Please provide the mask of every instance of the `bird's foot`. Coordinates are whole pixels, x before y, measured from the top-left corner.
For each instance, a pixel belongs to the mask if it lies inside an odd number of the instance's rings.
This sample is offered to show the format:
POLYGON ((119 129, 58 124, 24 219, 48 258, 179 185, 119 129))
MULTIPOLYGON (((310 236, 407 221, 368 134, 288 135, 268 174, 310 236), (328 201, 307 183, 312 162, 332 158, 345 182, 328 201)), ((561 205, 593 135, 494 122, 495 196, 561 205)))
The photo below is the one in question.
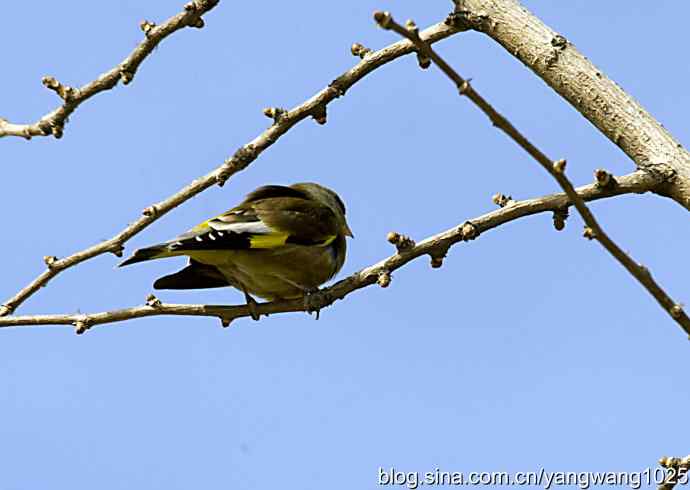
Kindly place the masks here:
POLYGON ((310 288, 304 290, 304 305, 305 311, 309 314, 316 313, 316 320, 318 320, 320 316, 321 303, 322 303, 318 295, 321 291, 317 288, 310 288))
POLYGON ((245 297, 250 314, 251 318, 255 321, 257 321, 261 318, 257 308, 258 304, 257 301, 246 292, 245 293, 245 297))

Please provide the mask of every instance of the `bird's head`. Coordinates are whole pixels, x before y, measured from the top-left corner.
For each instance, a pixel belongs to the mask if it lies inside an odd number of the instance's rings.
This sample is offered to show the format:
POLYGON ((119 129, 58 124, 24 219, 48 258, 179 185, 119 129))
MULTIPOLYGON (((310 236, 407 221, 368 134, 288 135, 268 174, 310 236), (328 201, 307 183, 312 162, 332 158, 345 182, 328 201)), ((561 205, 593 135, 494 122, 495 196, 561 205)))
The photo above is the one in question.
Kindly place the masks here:
POLYGON ((313 183, 299 183, 289 186, 305 193, 311 198, 329 207, 333 212, 337 218, 341 226, 342 234, 353 238, 353 234, 347 223, 345 215, 346 211, 345 206, 341 198, 334 191, 319 184, 313 183))

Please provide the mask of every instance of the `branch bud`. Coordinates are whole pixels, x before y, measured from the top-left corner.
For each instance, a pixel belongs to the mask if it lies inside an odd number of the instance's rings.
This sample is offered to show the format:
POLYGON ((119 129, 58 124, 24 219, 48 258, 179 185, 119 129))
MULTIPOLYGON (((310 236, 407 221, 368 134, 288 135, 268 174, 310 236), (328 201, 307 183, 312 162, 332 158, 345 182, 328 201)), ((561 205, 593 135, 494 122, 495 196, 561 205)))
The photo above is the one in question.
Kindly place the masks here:
POLYGON ((320 105, 315 108, 312 114, 312 118, 320 125, 326 124, 327 120, 327 112, 326 105, 320 105))
POLYGON ((479 231, 477 227, 472 223, 470 221, 466 221, 460 228, 459 230, 462 236, 463 241, 467 241, 475 239, 479 236, 479 231))
POLYGON ((146 299, 146 305, 151 307, 154 308, 158 308, 163 305, 162 304, 161 300, 157 298, 154 294, 149 294, 146 299))
POLYGON ((565 172, 566 164, 567 163, 565 159, 561 159, 553 163, 553 170, 558 174, 562 174, 565 172))
POLYGON ((359 43, 353 43, 351 47, 351 51, 352 55, 360 57, 362 59, 364 59, 368 54, 372 52, 372 50, 359 43))
POLYGON ((87 331, 91 326, 88 321, 89 320, 85 317, 82 319, 77 320, 73 323, 75 327, 75 332, 77 335, 81 335, 87 331))
POLYGON ((590 227, 585 227, 583 233, 583 237, 587 238, 589 240, 595 239, 596 238, 596 234, 594 230, 590 227))
POLYGON ((415 246, 415 242, 410 238, 406 236, 400 234, 396 232, 389 232, 387 236, 387 241, 392 244, 395 245, 398 253, 401 253, 415 246))
POLYGON ((381 28, 388 30, 390 27, 392 21, 392 17, 389 12, 378 11, 374 12, 374 19, 381 28))
POLYGON ((502 208, 505 207, 512 205, 515 203, 511 196, 506 196, 501 193, 496 193, 496 194, 492 196, 492 202, 502 208))
POLYGON ((276 107, 268 107, 263 110, 263 114, 267 117, 273 119, 275 125, 280 119, 287 111, 284 109, 276 107))
POLYGON ((554 228, 558 231, 562 231, 565 227, 567 219, 569 215, 568 207, 556 210, 553 213, 553 220, 554 228))
POLYGON ((156 24, 147 20, 142 20, 140 23, 140 28, 145 34, 147 38, 151 32, 156 26, 156 24))
POLYGON ((611 174, 604 169, 597 169, 594 173, 597 187, 605 189, 614 187, 616 185, 616 181, 612 174, 611 174))
POLYGON ((53 268, 58 259, 56 256, 44 256, 43 259, 48 268, 51 269, 53 268))
POLYGON ((379 273, 377 281, 378 285, 383 288, 387 288, 390 285, 391 281, 391 276, 389 272, 384 270, 379 273))

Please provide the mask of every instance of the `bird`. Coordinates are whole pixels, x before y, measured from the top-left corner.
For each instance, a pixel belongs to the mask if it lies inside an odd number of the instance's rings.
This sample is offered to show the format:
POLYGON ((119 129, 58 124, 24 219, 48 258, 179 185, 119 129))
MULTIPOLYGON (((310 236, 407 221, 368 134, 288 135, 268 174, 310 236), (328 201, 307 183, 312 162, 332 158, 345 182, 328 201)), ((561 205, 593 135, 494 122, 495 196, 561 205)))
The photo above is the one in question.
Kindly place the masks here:
POLYGON ((177 256, 189 256, 189 264, 180 271, 157 279, 152 286, 156 289, 187 289, 214 288, 231 286, 243 292, 253 319, 258 320, 255 295, 270 301, 304 297, 306 305, 308 296, 339 272, 345 261, 347 245, 345 237, 354 237, 345 218, 345 205, 336 192, 317 183, 306 182, 289 185, 266 185, 253 190, 240 204, 221 214, 205 221, 171 240, 136 250, 131 256, 119 264, 120 267, 144 261, 177 256))

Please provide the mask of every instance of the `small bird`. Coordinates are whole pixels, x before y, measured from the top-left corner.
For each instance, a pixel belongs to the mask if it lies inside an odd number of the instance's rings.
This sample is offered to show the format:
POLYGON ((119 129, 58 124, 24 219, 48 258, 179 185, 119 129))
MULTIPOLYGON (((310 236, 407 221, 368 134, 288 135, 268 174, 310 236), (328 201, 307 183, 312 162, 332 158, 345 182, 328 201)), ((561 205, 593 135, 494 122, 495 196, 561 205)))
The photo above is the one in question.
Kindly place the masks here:
POLYGON ((154 289, 193 289, 231 286, 243 292, 255 320, 258 319, 254 295, 270 300, 305 297, 338 273, 344 263, 346 255, 346 236, 353 237, 345 217, 346 211, 343 202, 334 191, 315 183, 299 183, 288 186, 274 185, 261 186, 252 192, 237 206, 198 225, 172 240, 137 250, 119 266, 155 259, 184 255, 190 258, 189 265, 176 273, 159 278, 154 284, 154 289))

